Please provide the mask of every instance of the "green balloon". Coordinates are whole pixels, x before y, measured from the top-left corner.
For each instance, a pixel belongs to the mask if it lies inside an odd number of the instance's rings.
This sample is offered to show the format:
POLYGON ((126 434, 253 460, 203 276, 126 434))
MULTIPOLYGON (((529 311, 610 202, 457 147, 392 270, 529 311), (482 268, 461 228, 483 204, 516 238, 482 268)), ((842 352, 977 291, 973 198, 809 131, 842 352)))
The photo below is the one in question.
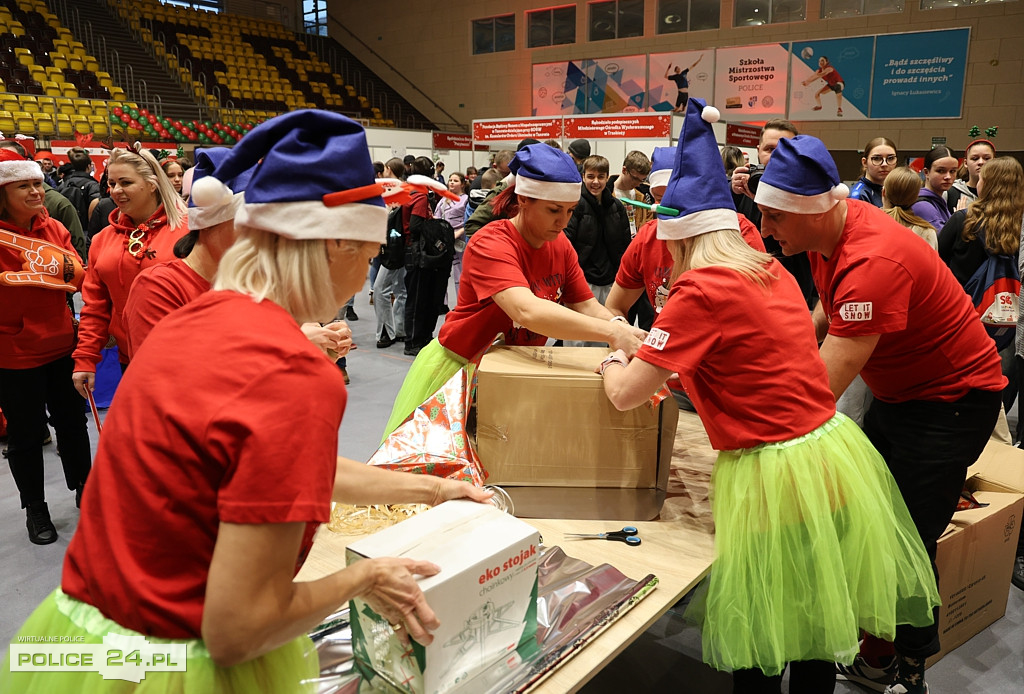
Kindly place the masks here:
POLYGON ((226 144, 234 145, 237 141, 234 137, 228 136, 224 138, 226 144))
POLYGON ((137 109, 131 109, 129 112, 132 118, 136 120, 138 120, 139 116, 139 113, 137 109))
POLYGON ((119 117, 112 113, 109 115, 109 119, 111 123, 115 123, 117 124, 121 123, 121 121, 119 117))

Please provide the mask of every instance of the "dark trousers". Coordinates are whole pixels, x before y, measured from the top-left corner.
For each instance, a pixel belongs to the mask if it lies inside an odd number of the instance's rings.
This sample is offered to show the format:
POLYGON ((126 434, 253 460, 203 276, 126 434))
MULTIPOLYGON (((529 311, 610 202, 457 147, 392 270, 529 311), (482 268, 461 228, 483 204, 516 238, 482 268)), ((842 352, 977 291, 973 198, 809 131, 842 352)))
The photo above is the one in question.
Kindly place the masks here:
POLYGON ((73 490, 85 482, 91 467, 91 452, 83 401, 72 384, 73 363, 70 355, 41 366, 27 369, 0 369, 0 406, 8 420, 8 462, 20 494, 22 507, 45 500, 42 443, 41 436, 47 421, 47 408, 56 433, 58 447, 68 489, 73 490))
POLYGON ((405 280, 407 292, 407 300, 405 310, 405 333, 407 337, 407 345, 419 348, 427 345, 432 339, 444 301, 451 267, 449 265, 438 269, 429 269, 407 266, 405 280))
MULTIPOLYGON (((835 663, 822 661, 798 661, 789 663, 790 679, 789 694, 827 694, 834 691, 836 676, 835 663)), ((736 670, 733 674, 733 694, 781 694, 782 675, 768 677, 760 669, 736 670)))
MULTIPOLYGON (((984 448, 994 428, 1002 402, 1002 392, 973 390, 955 402, 911 401, 895 404, 875 399, 866 414, 864 432, 884 458, 899 488, 931 561, 933 571, 939 580, 935 562, 937 543, 952 517, 965 481, 967 468, 976 460, 984 448)), ((936 621, 928 627, 897 626, 895 644, 897 652, 906 657, 925 658, 940 651, 936 608, 933 615, 936 621)))

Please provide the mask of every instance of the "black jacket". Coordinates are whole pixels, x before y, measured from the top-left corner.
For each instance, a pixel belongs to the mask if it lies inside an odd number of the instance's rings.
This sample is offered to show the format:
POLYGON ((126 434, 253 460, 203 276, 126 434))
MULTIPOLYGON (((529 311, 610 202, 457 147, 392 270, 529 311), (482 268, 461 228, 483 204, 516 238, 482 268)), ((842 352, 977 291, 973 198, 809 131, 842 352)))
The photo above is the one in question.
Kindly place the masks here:
POLYGON ((566 229, 566 234, 576 251, 586 279, 590 284, 603 286, 613 284, 622 257, 631 240, 629 222, 624 206, 612 193, 610 187, 606 185, 599 202, 584 186, 579 202, 566 229))

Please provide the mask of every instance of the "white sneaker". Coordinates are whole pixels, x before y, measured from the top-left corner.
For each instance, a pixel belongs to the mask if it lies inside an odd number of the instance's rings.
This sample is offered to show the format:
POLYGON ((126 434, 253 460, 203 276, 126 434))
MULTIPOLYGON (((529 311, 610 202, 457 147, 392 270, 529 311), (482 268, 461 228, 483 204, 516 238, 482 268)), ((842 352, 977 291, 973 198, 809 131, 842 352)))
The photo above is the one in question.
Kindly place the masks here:
MULTIPOLYGON (((905 686, 901 684, 895 684, 888 687, 884 690, 883 694, 908 694, 909 690, 905 686)), ((926 685, 925 683, 924 694, 928 694, 929 691, 927 683, 926 685)))

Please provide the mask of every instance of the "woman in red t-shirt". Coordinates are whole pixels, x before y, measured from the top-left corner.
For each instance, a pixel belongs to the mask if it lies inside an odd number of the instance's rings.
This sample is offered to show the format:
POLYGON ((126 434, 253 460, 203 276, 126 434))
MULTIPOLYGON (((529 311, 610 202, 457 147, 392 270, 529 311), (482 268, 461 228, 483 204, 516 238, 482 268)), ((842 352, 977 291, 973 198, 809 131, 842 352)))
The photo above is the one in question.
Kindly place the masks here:
POLYGON ((112 198, 119 208, 110 214, 110 225, 92 238, 89 254, 89 264, 82 290, 83 300, 78 343, 74 352, 75 370, 72 381, 84 398, 94 385, 96 367, 100 360, 102 350, 112 336, 117 342, 122 370, 127 366, 131 355, 123 321, 123 312, 130 288, 136 276, 145 268, 174 258, 172 250, 175 242, 188 231, 185 204, 152 154, 141 148, 138 153, 116 148, 111 153, 106 169, 112 198))
POLYGON ((579 266, 576 254, 563 232, 580 197, 582 179, 570 156, 545 144, 533 144, 521 149, 509 165, 516 180, 494 199, 495 217, 501 217, 472 236, 463 255, 463 271, 456 307, 448 313, 436 339, 430 342, 418 355, 405 380, 396 400, 382 440, 387 438, 413 411, 468 363, 479 358, 501 332, 509 345, 544 345, 548 338, 605 342, 632 355, 639 346, 644 333, 631 327, 624 318, 617 318, 594 298, 579 266))
MULTIPOLYGON (((143 671, 147 691, 240 693, 308 691, 303 682, 319 675, 318 658, 306 633, 339 606, 358 596, 419 644, 429 644, 438 622, 413 577, 438 571, 430 562, 392 558, 363 560, 316 581, 293 582, 319 524, 328 521, 332 497, 352 503, 435 503, 460 496, 483 502, 491 495, 469 484, 422 475, 393 472, 338 458, 338 430, 348 397, 341 374, 298 329, 301 322, 328 320, 364 284, 367 264, 384 239, 386 215, 361 126, 336 113, 308 110, 273 118, 247 134, 225 162, 224 180, 262 161, 246 191, 246 202, 236 217, 240 238, 226 253, 213 288, 155 326, 123 380, 104 427, 77 531, 68 549, 60 588, 44 601, 22 627, 20 635, 48 635, 69 643, 102 644, 109 633, 120 634, 126 668, 135 648, 148 663, 143 637, 166 653, 172 645, 183 649, 182 672, 143 671), (324 197, 351 192, 350 202, 328 205, 324 197)), ((111 693, 125 691, 125 681, 103 679, 95 672, 12 672, 7 660, 0 672, 0 691, 111 693)), ((218 194, 200 180, 192 190, 198 205, 218 194)))
POLYGON ((691 609, 702 623, 704 660, 719 669, 733 671, 735 692, 778 690, 782 672, 791 664, 791 691, 828 692, 835 686, 835 662, 852 663, 861 629, 892 636, 898 623, 929 624, 939 599, 929 560, 898 488, 880 455, 856 425, 836 411, 827 373, 799 287, 776 260, 744 243, 717 153, 713 133, 692 101, 680 137, 678 161, 662 204, 683 211, 677 219, 659 219, 658 236, 666 241, 674 262, 671 295, 634 360, 613 352, 600 366, 608 399, 621 411, 642 405, 671 373, 678 372, 706 428, 713 447, 720 451, 712 473, 712 508, 716 531, 716 558, 709 580, 691 609), (713 164, 715 170, 701 177, 700 170, 713 164))
POLYGON ((42 440, 47 424, 47 408, 59 442, 59 454, 69 490, 75 490, 77 502, 91 467, 91 452, 82 400, 71 385, 71 353, 74 343, 73 320, 65 294, 79 290, 84 272, 65 226, 50 217, 44 205, 43 175, 39 166, 11 148, 1 148, 0 153, 0 408, 7 420, 8 438, 7 458, 26 513, 29 539, 33 544, 50 544, 58 539, 45 502, 42 440))

